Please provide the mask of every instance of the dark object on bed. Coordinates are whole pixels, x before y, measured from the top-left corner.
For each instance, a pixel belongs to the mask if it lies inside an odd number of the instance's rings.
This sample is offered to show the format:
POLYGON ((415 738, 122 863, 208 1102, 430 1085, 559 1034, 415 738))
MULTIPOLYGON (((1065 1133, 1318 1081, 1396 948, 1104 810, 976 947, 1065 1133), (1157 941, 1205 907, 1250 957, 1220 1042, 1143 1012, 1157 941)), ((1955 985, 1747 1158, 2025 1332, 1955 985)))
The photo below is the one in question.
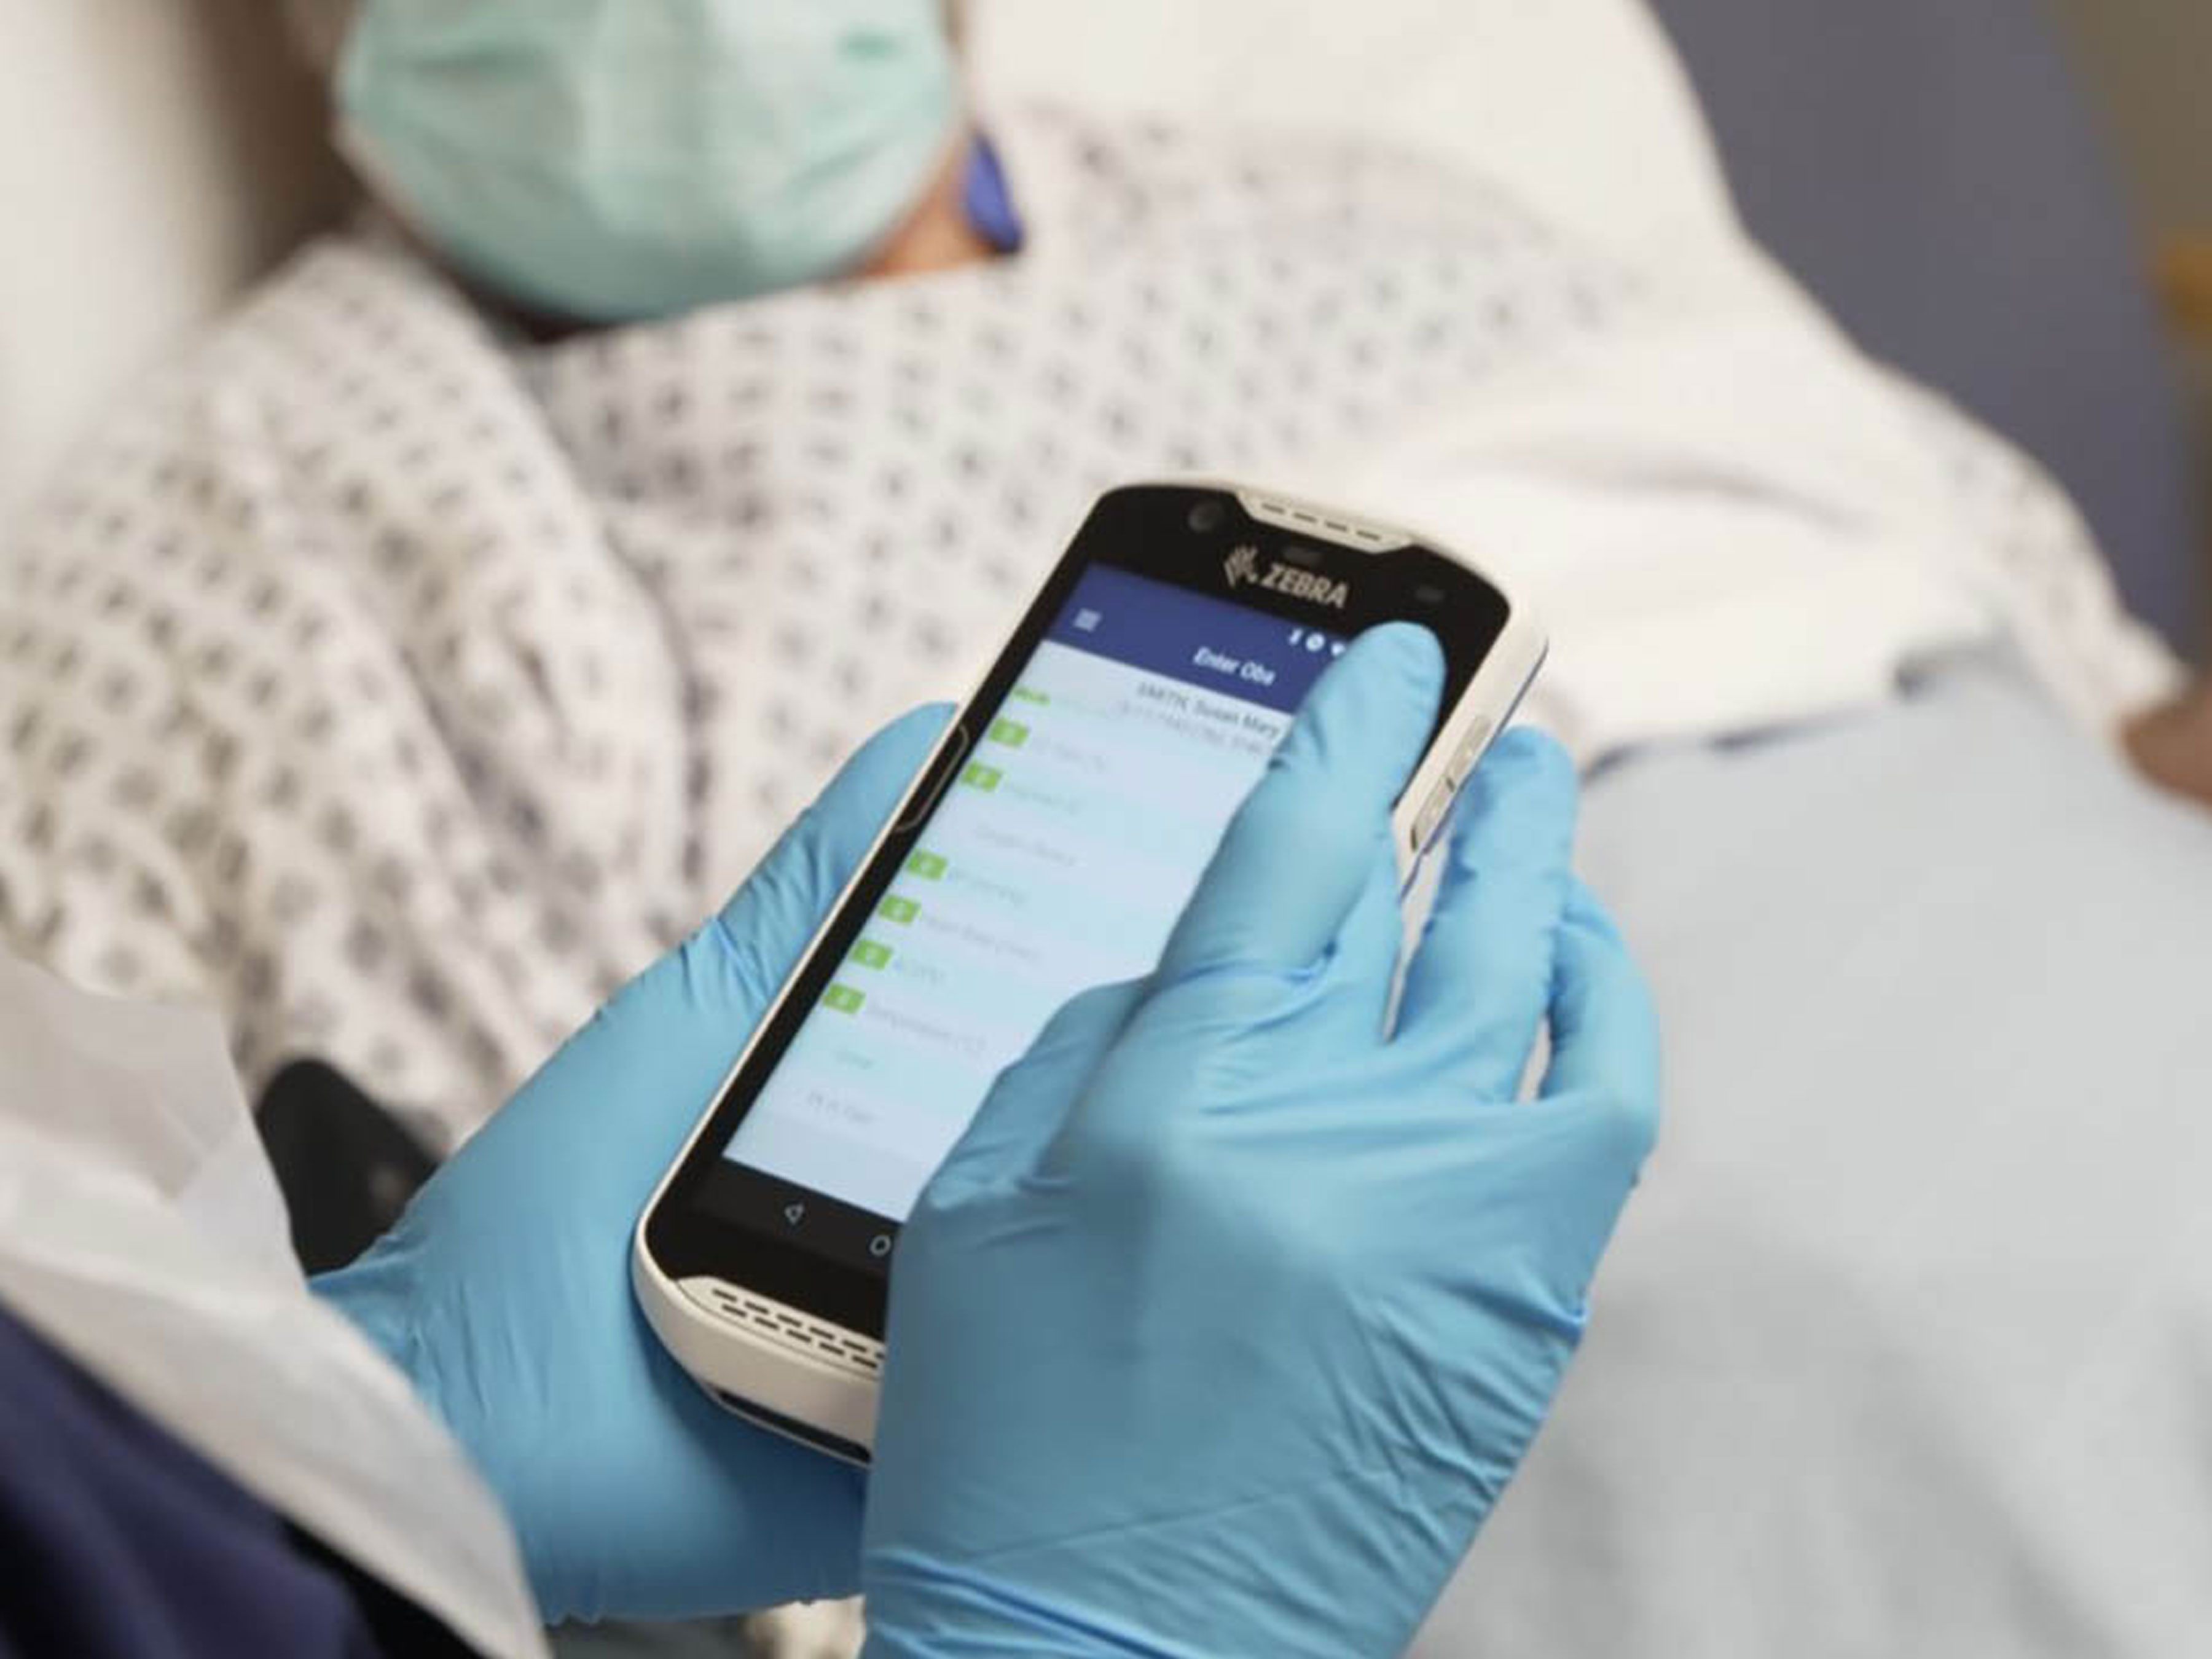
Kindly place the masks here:
POLYGON ((349 1264, 395 1221, 410 1197, 435 1168, 434 1158, 404 1127, 340 1072, 317 1060, 291 1061, 270 1080, 255 1112, 256 1121, 289 1212, 295 1253, 309 1274, 349 1264))
POLYGON ((2148 289, 2148 262, 2045 0, 1654 0, 1705 102, 1748 227, 1876 354, 1950 394, 2033 453, 2064 483, 2095 527, 2133 609, 2193 655, 2200 641, 2200 533, 2185 424, 2148 289))

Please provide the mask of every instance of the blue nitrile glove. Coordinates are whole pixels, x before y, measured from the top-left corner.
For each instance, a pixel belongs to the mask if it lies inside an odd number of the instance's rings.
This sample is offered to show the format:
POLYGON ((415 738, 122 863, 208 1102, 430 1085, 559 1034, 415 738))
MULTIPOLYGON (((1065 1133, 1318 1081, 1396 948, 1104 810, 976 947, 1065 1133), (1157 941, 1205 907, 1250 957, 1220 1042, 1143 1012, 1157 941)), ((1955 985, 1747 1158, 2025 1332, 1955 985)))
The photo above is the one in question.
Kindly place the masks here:
POLYGON ((899 1243, 863 1560, 872 1659, 965 1659, 969 1656, 1385 1656, 1402 1650, 1537 1432, 1582 1330, 1591 1277, 1656 1126, 1657 1043, 1647 991, 1612 926, 1569 873, 1576 784, 1563 753, 1541 738, 1510 735, 1479 771, 1392 1037, 1382 1028, 1401 929, 1389 813, 1429 732, 1438 696, 1439 652, 1424 632, 1395 627, 1364 636, 1316 688, 1267 776, 1241 810, 1151 980, 1079 998, 998 1082, 981 1115, 924 1194, 899 1243), (1547 1013, 1554 1047, 1540 1098, 1516 1097, 1547 1013))
POLYGON ((870 742, 793 828, 718 918, 623 990, 424 1187, 394 1229, 359 1263, 315 1282, 400 1367, 478 1462, 514 1523, 545 1616, 678 1618, 852 1592, 856 1584, 862 1482, 852 1470, 742 1423, 711 1403, 667 1355, 635 1304, 627 1267, 630 1234, 653 1187, 941 729, 945 710, 912 714, 870 742))

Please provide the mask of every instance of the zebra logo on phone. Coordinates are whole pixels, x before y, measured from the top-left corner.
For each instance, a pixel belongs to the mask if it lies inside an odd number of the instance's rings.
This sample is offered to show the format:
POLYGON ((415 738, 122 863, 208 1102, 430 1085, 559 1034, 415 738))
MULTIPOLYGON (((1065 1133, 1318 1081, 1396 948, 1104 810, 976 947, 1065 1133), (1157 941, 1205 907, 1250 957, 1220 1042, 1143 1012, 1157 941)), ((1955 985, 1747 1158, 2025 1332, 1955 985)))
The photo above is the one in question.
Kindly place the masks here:
POLYGON ((1276 561, 1262 576, 1257 547, 1243 544, 1232 550, 1224 562, 1224 573, 1232 591, 1248 583, 1316 604, 1342 610, 1348 605, 1349 585, 1276 561))

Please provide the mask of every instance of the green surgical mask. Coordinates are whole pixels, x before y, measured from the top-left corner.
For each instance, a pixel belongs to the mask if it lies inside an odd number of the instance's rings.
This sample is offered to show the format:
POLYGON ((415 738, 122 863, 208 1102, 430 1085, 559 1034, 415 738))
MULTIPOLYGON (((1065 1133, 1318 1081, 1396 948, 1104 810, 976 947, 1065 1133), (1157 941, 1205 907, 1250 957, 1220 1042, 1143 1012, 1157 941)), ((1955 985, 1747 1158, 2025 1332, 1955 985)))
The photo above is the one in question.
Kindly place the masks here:
POLYGON ((660 315, 833 276, 860 264, 908 215, 948 155, 962 120, 957 78, 939 0, 363 0, 344 47, 337 85, 341 141, 392 207, 468 276, 537 308, 579 319, 611 322, 660 315))

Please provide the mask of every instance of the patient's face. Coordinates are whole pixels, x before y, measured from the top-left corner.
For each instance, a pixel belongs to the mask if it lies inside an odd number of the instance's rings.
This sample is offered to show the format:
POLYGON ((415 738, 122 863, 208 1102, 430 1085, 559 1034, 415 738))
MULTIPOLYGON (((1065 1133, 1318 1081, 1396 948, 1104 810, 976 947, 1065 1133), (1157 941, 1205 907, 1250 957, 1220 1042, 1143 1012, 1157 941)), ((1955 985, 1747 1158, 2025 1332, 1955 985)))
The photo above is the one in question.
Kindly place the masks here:
POLYGON ((339 140, 385 205, 476 291, 525 314, 603 325, 642 319, 875 269, 933 269, 963 252, 939 201, 958 209, 957 180, 946 181, 965 126, 943 0, 632 0, 619 8, 546 5, 537 0, 352 0, 332 78, 339 140))

